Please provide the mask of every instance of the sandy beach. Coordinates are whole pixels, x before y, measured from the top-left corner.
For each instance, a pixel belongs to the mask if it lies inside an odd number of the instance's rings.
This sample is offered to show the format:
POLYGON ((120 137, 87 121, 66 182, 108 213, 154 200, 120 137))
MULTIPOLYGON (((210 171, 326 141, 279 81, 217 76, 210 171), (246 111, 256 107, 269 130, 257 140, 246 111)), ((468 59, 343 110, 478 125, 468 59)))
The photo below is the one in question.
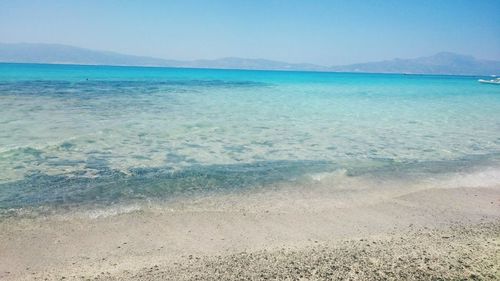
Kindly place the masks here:
POLYGON ((500 272, 499 241, 500 228, 498 222, 464 227, 455 226, 448 230, 410 229, 407 233, 355 240, 345 240, 320 244, 299 249, 285 247, 279 250, 264 250, 253 252, 244 252, 223 256, 208 257, 189 256, 187 260, 170 266, 160 266, 156 265, 133 272, 126 272, 115 275, 105 273, 97 276, 97 280, 498 280, 500 272))
POLYGON ((54 214, 5 218, 0 222, 0 277, 4 280, 220 280, 382 280, 463 279, 494 280, 499 277, 500 237, 500 187, 493 182, 479 187, 464 179, 460 182, 472 187, 446 187, 448 181, 440 181, 439 186, 418 184, 401 188, 397 181, 387 182, 380 188, 365 188, 360 178, 343 179, 345 185, 359 188, 327 188, 331 183, 322 179, 321 183, 307 188, 283 187, 261 191, 231 193, 185 199, 163 204, 152 203, 110 207, 106 209, 59 212, 54 214))

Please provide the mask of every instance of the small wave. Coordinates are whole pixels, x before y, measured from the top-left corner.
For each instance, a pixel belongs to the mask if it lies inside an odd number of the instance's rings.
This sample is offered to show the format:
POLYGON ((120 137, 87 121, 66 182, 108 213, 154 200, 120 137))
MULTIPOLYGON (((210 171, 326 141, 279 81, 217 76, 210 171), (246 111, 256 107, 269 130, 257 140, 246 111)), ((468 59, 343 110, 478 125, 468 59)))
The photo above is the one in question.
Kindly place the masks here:
POLYGON ((468 173, 453 174, 435 183, 440 187, 448 188, 465 187, 474 187, 478 188, 483 187, 493 187, 500 186, 500 167, 490 167, 484 169, 468 173))
POLYGON ((104 218, 114 216, 131 213, 140 211, 143 209, 140 205, 136 204, 132 205, 127 205, 119 206, 104 208, 99 208, 91 210, 89 210, 81 212, 77 212, 71 215, 73 217, 75 216, 80 217, 94 219, 104 218))
POLYGON ((340 180, 347 177, 347 169, 339 169, 332 172, 325 172, 319 173, 309 174, 309 177, 314 181, 320 182, 331 181, 340 180))

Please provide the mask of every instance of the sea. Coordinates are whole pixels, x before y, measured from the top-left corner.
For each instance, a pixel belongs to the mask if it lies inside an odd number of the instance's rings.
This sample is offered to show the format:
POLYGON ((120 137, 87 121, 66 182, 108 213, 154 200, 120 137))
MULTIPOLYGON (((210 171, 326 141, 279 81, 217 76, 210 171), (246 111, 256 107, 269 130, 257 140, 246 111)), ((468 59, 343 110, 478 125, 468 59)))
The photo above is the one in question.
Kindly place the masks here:
POLYGON ((479 76, 420 75, 240 70, 0 63, 0 215, 10 215, 29 210, 52 210, 78 208, 94 208, 134 202, 161 202, 205 194, 237 193, 293 185, 306 189, 327 175, 338 175, 339 180, 329 182, 327 187, 334 193, 343 180, 360 177, 373 181, 372 189, 383 188, 384 180, 397 178, 401 189, 416 182, 431 182, 442 177, 468 179, 464 181, 447 181, 447 185, 458 187, 464 185, 487 186, 500 184, 500 86, 478 83, 479 76))

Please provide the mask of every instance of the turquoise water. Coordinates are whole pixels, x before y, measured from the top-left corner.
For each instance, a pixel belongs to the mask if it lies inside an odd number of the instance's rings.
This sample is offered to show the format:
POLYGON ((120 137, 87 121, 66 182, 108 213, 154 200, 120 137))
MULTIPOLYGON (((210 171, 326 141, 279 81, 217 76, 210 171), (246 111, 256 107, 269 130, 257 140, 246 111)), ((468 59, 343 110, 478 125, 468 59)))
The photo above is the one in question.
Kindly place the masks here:
POLYGON ((478 84, 477 77, 258 71, 156 68, 25 64, 0 64, 0 209, 52 205, 88 203, 107 203, 134 199, 167 198, 180 194, 217 190, 242 189, 301 179, 316 173, 344 170, 351 176, 365 173, 380 174, 411 178, 416 174, 422 177, 479 166, 497 165, 500 159, 500 86, 478 84))

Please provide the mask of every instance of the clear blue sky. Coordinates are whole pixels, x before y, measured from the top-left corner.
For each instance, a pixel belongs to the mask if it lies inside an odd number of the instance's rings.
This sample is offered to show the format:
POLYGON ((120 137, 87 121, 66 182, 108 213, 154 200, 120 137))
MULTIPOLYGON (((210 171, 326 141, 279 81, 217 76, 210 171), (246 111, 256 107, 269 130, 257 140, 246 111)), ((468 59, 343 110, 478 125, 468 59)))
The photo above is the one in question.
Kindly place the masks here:
POLYGON ((449 51, 473 55, 479 58, 500 60, 500 0, 485 1, 459 0, 380 1, 288 0, 228 0, 196 1, 192 0, 164 1, 76 1, 18 1, 0 0, 0 42, 30 42, 67 44, 81 47, 174 59, 217 58, 231 56, 272 59, 293 62, 307 62, 327 65, 342 64, 428 55, 441 51, 449 51))

